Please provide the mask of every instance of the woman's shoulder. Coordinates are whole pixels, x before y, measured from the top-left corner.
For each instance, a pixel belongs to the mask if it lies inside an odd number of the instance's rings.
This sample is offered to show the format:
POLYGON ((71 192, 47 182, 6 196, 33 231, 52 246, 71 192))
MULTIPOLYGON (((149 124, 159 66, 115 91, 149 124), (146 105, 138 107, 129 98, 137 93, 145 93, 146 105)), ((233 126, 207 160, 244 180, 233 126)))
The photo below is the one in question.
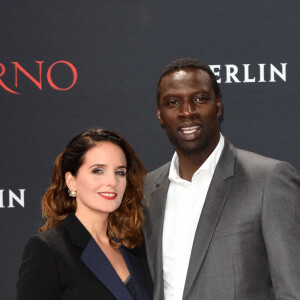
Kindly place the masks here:
POLYGON ((39 233, 38 235, 35 235, 41 239, 50 240, 53 238, 59 238, 61 236, 65 236, 66 234, 66 232, 63 225, 62 224, 57 226, 39 233))
POLYGON ((42 251, 42 253, 47 251, 47 249, 53 248, 53 245, 58 243, 61 241, 66 239, 67 235, 62 225, 60 225, 45 231, 34 235, 29 239, 25 247, 25 252, 29 250, 32 252, 41 253, 42 251))
POLYGON ((27 243, 24 250, 21 266, 19 272, 19 278, 17 283, 18 295, 18 299, 58 299, 57 295, 59 292, 59 272, 54 248, 51 244, 52 237, 59 236, 59 228, 53 229, 35 235, 30 238, 27 243))

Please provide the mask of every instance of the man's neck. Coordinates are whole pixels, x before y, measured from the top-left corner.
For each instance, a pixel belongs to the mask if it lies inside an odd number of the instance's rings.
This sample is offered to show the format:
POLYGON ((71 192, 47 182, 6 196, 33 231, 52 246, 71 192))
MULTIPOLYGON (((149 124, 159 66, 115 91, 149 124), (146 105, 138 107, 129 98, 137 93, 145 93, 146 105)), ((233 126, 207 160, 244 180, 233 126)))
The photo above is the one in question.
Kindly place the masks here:
POLYGON ((194 174, 203 164, 208 158, 217 146, 219 141, 215 144, 210 145, 210 147, 204 150, 195 152, 193 153, 183 153, 179 151, 177 151, 178 158, 179 162, 179 174, 182 179, 189 181, 191 181, 194 174))
POLYGON ((182 179, 189 181, 191 181, 194 174, 201 166, 205 161, 208 158, 200 157, 198 156, 200 155, 188 155, 190 156, 184 155, 179 155, 178 153, 179 165, 179 174, 182 179))

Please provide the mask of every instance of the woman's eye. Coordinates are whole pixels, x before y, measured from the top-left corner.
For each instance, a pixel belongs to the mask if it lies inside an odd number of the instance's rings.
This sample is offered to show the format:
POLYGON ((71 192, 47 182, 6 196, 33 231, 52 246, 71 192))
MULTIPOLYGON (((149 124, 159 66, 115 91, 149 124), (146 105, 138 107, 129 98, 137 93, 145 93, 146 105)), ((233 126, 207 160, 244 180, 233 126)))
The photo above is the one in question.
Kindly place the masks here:
POLYGON ((124 176, 126 175, 126 172, 122 170, 117 170, 116 173, 117 175, 124 176))
POLYGON ((103 169, 99 168, 96 168, 91 171, 95 174, 99 174, 103 173, 103 169))

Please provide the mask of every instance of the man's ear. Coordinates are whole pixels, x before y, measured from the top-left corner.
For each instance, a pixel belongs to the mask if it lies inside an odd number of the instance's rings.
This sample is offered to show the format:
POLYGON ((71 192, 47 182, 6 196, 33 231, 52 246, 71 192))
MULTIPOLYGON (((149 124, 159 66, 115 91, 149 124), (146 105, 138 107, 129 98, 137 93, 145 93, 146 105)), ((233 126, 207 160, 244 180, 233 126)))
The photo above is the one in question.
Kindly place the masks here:
POLYGON ((216 111, 218 119, 220 120, 222 116, 222 103, 220 97, 217 99, 217 111, 216 111))
POLYGON ((70 173, 72 172, 66 172, 65 176, 65 180, 66 184, 69 189, 75 189, 76 191, 76 185, 74 176, 70 173))
POLYGON ((159 121, 161 125, 163 125, 163 121, 161 117, 160 109, 161 108, 157 107, 157 116, 159 121))

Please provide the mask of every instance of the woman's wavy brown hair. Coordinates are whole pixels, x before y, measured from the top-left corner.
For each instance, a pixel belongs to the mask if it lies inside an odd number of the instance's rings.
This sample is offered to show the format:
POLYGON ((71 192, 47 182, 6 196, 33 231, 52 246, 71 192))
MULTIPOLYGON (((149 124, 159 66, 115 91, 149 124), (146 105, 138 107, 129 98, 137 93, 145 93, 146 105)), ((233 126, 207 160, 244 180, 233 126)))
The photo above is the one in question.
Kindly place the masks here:
POLYGON ((100 142, 110 142, 120 147, 123 151, 125 155, 127 163, 127 183, 122 202, 118 209, 110 214, 108 226, 108 234, 111 244, 116 247, 123 245, 129 248, 133 248, 141 244, 142 240, 141 228, 144 222, 144 217, 142 211, 143 185, 146 173, 145 168, 136 155, 134 151, 125 139, 112 131, 96 128, 82 133, 73 138, 66 148, 56 159, 50 186, 46 192, 42 199, 42 212, 43 216, 46 220, 45 224, 40 229, 41 232, 60 225, 70 212, 76 212, 76 198, 69 196, 65 178, 66 172, 71 172, 72 176, 76 176, 79 169, 83 163, 85 153, 90 149, 100 142))

